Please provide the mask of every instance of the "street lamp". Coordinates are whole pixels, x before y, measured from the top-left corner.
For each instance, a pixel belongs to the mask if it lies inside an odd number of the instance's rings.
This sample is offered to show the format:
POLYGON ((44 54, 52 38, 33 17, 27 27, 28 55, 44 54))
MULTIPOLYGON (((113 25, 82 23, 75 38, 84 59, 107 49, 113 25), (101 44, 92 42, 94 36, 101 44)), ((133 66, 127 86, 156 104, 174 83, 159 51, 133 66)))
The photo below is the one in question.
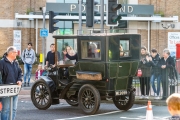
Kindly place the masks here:
POLYGON ((170 24, 167 24, 167 26, 165 26, 162 24, 161 24, 164 29, 168 29, 170 26, 170 24))
POLYGON ((175 28, 175 24, 167 24, 166 28, 163 24, 161 24, 164 29, 168 29, 169 27, 174 28, 175 28))

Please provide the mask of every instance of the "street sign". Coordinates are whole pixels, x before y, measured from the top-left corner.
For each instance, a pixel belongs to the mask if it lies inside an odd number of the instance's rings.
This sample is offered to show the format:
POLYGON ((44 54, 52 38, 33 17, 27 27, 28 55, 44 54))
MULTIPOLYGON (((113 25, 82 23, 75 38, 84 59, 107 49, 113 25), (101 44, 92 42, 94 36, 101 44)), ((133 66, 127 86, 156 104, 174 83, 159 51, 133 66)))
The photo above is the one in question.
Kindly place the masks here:
POLYGON ((10 109, 9 120, 12 120, 13 114, 13 105, 14 107, 13 102, 13 96, 18 95, 20 91, 21 87, 22 86, 16 85, 10 85, 4 84, 0 84, 0 98, 5 97, 10 97, 10 109))
POLYGON ((0 85, 0 97, 5 97, 14 96, 18 94, 19 94, 21 86, 17 85, 2 85, 4 84, 0 85))
POLYGON ((48 35, 48 30, 46 29, 40 29, 40 37, 47 37, 48 35))

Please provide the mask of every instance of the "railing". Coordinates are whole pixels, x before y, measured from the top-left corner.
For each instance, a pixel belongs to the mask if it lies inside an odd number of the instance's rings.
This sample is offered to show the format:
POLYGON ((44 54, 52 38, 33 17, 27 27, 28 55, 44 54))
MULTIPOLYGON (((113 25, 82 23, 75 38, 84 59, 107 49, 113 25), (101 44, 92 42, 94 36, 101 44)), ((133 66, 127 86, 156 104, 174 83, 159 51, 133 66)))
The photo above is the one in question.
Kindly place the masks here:
POLYGON ((121 33, 124 34, 129 33, 133 34, 133 33, 137 34, 139 29, 133 29, 121 28, 107 29, 102 29, 104 30, 98 29, 93 29, 95 28, 91 29, 79 30, 77 30, 77 35, 85 35, 85 36, 89 35, 93 36, 94 35, 99 35, 97 36, 112 34, 117 34, 121 33))
MULTIPOLYGON (((160 81, 159 96, 156 96, 153 89, 151 81, 151 77, 134 77, 133 81, 133 85, 136 89, 136 99, 140 99, 138 100, 145 99, 164 99, 164 100, 170 95, 173 93, 180 93, 180 60, 178 61, 176 61, 176 71, 175 75, 178 75, 176 80, 176 76, 174 76, 174 80, 170 75, 170 69, 168 68, 166 68, 164 73, 166 73, 162 75, 161 73, 160 81), (142 96, 143 95, 145 96, 142 96)), ((154 84, 157 92, 157 90, 158 81, 156 78, 154 82, 154 84)))

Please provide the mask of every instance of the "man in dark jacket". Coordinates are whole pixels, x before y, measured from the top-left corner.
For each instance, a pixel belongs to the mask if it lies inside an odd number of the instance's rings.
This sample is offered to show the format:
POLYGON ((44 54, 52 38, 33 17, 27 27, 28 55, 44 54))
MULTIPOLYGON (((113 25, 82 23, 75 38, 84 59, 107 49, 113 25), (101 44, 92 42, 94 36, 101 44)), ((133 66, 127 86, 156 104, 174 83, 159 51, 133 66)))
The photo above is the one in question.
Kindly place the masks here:
POLYGON ((50 46, 51 52, 50 50, 47 54, 46 61, 46 66, 53 65, 51 66, 55 67, 56 62, 59 63, 60 59, 60 54, 57 50, 55 53, 55 45, 53 42, 50 46), (55 61, 55 58, 57 54, 57 60, 56 58, 57 61, 55 61))
MULTIPOLYGON (((170 51, 168 49, 164 49, 163 52, 163 56, 160 61, 159 67, 161 67, 162 84, 163 89, 163 93, 162 100, 165 100, 168 96, 168 87, 169 89, 168 77, 172 78, 173 76, 174 78, 174 74, 173 73, 175 69, 175 63, 174 59, 170 56, 170 51)), ((175 86, 170 86, 170 91, 171 93, 175 92, 175 86)))
POLYGON ((152 67, 151 70, 151 76, 150 80, 154 93, 155 99, 159 99, 160 88, 161 74, 160 76, 161 72, 161 68, 158 66, 159 60, 160 62, 160 57, 158 53, 157 54, 157 50, 153 48, 151 51, 151 57, 147 58, 151 67, 152 67), (156 89, 154 81, 155 81, 156 78, 157 80, 157 89, 156 89))
MULTIPOLYGON (((0 71, 2 75, 2 83, 5 84, 16 84, 20 86, 22 85, 22 72, 17 61, 16 62, 17 50, 14 46, 9 46, 7 50, 7 54, 0 60, 0 71)), ((2 103, 3 107, 1 115, 1 120, 9 120, 9 116, 10 108, 9 104, 10 102, 10 97, 4 97, 6 98, 2 98, 2 103)), ((14 96, 13 97, 13 114, 12 119, 14 120, 16 115, 17 106, 18 100, 18 95, 14 96)))

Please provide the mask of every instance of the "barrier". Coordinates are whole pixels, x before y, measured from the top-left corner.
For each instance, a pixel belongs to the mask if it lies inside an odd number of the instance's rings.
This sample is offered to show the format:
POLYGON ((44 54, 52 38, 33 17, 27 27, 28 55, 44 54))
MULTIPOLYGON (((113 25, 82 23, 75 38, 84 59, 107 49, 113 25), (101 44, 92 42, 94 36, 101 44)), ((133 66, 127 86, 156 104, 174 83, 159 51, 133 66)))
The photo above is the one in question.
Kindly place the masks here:
POLYGON ((6 97, 10 97, 10 117, 9 115, 10 120, 12 120, 13 110, 13 96, 18 95, 20 91, 21 87, 22 86, 11 84, 13 85, 1 84, 0 85, 0 98, 6 97))
POLYGON ((180 43, 177 43, 176 46, 176 59, 180 59, 180 43))
POLYGON ((176 60, 176 68, 179 75, 180 73, 180 59, 176 60))
MULTIPOLYGON (((150 81, 150 77, 135 77, 133 78, 133 82, 132 87, 133 85, 136 89, 136 99, 140 99, 138 100, 144 99, 148 99, 153 100, 158 99, 162 99, 163 97, 166 98, 170 95, 175 92, 180 93, 180 84, 179 86, 180 75, 178 75, 180 73, 175 73, 175 77, 177 75, 177 79, 175 78, 174 77, 174 81, 169 75, 169 70, 170 69, 166 68, 166 76, 165 74, 162 81, 162 76, 161 79, 159 85, 160 83, 159 93, 159 97, 157 97, 154 93, 151 82, 150 81), (167 89, 164 89, 164 92, 163 89, 162 85, 167 89), (143 94, 148 96, 142 96, 144 97, 140 96, 143 94), (143 84, 143 86, 140 85, 143 84), (141 79, 142 78, 144 79, 141 79)), ((158 83, 157 79, 155 79, 155 83, 154 84, 156 88, 157 91, 157 87, 158 83)), ((178 67, 180 67, 179 65, 178 67)))

